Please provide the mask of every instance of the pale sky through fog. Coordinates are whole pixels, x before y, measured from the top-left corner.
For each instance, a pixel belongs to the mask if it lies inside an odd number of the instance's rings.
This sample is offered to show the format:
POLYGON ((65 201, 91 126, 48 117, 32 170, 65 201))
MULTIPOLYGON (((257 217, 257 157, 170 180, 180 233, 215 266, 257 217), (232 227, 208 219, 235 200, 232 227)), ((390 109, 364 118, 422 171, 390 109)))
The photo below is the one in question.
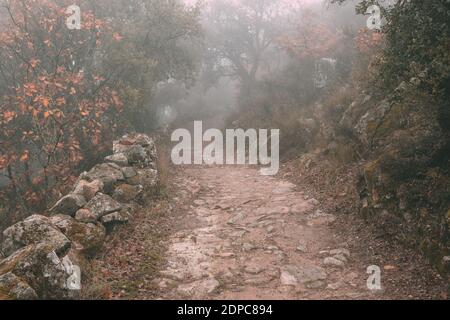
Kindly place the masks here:
MULTIPOLYGON (((283 2, 292 3, 297 3, 299 2, 304 4, 321 3, 325 1, 323 0, 282 0, 283 2)), ((196 3, 200 1, 198 0, 184 0, 185 3, 189 5, 195 4, 196 3)), ((217 0, 201 0, 204 2, 212 2, 217 0)), ((239 2, 239 0, 227 0, 230 2, 239 2)))

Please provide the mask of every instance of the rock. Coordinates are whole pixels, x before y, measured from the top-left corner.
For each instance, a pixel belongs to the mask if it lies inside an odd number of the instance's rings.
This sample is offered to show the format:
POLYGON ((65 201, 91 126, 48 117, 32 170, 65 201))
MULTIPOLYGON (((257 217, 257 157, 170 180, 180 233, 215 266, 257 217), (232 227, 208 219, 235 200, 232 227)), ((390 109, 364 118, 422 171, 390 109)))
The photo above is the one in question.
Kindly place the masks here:
POLYGON ((347 258, 350 257, 350 251, 348 249, 342 248, 341 249, 337 249, 329 251, 329 254, 332 255, 343 255, 347 257, 347 258))
POLYGON ((7 256, 26 246, 34 244, 45 243, 49 245, 57 254, 62 255, 67 252, 71 245, 70 240, 59 230, 52 224, 49 218, 38 215, 34 215, 6 229, 3 233, 2 251, 7 256))
POLYGON ((281 282, 288 283, 292 283, 287 285, 295 285, 299 282, 303 284, 310 284, 315 282, 322 281, 327 279, 327 275, 324 269, 313 265, 302 265, 301 267, 291 266, 293 265, 288 265, 283 267, 282 272, 282 278, 285 279, 281 282), (284 272, 284 277, 283 276, 284 272))
POLYGON ((285 267, 285 270, 281 270, 280 281, 282 285, 290 286, 294 286, 298 284, 298 280, 297 279, 296 274, 298 271, 295 267, 293 268, 289 266, 285 267))
POLYGON ((277 207, 272 207, 267 209, 266 213, 270 215, 284 215, 289 213, 290 212, 290 208, 285 206, 275 206, 277 207))
POLYGON ((320 225, 332 223, 337 219, 334 215, 325 213, 324 212, 320 210, 316 210, 314 213, 307 216, 308 221, 307 225, 310 226, 320 225))
POLYGON ((346 264, 342 261, 336 258, 332 257, 326 257, 323 262, 325 266, 338 267, 344 267, 345 265, 346 264))
POLYGON ((98 164, 82 177, 90 181, 100 180, 103 184, 105 188, 103 188, 106 193, 112 193, 114 189, 115 184, 119 181, 124 181, 124 176, 121 169, 118 165, 111 163, 98 164))
POLYGON ((391 109, 392 103, 384 99, 379 105, 374 108, 369 109, 369 111, 360 118, 359 121, 355 127, 355 130, 359 139, 366 145, 370 145, 369 144, 375 133, 373 129, 378 127, 381 119, 384 119, 385 114, 391 109))
POLYGON ((96 194, 102 191, 103 191, 103 183, 99 180, 95 180, 91 182, 89 182, 85 180, 79 180, 76 185, 73 192, 75 194, 83 196, 86 201, 88 201, 92 199, 96 194))
POLYGON ((121 211, 120 211, 109 214, 102 216, 100 220, 106 227, 110 227, 115 225, 118 224, 123 224, 128 222, 130 217, 129 213, 127 211, 123 210, 121 211))
POLYGON ((301 243, 297 246, 296 251, 304 253, 307 253, 308 251, 307 245, 303 243, 301 243))
POLYGON ((210 294, 216 291, 220 285, 220 283, 215 279, 213 277, 202 282, 202 286, 207 294, 210 294))
POLYGON ((239 213, 237 214, 236 214, 227 221, 228 226, 229 225, 233 225, 242 220, 245 218, 244 215, 245 214, 239 213))
POLYGON ((154 161, 157 159, 157 153, 156 146, 154 140, 146 135, 142 134, 129 134, 122 137, 119 141, 114 141, 113 146, 113 153, 125 153, 132 147, 136 145, 140 146, 144 148, 149 159, 149 160, 154 161))
POLYGON ((242 249, 247 252, 250 251, 254 250, 255 248, 255 246, 249 243, 245 243, 242 245, 242 249))
POLYGON ((333 256, 334 258, 339 260, 345 263, 348 261, 347 257, 342 254, 338 254, 338 255, 333 256))
POLYGON ((59 215, 51 218, 54 225, 58 227, 72 242, 72 246, 84 254, 91 256, 95 254, 103 245, 106 235, 106 230, 101 224, 85 223, 80 222, 68 216, 59 215))
POLYGON ((142 194, 144 188, 140 185, 134 185, 136 186, 126 184, 122 184, 117 187, 116 188, 113 194, 113 199, 123 203, 128 203, 138 199, 142 194))
POLYGON ((124 153, 129 163, 130 164, 134 166, 139 165, 147 166, 150 161, 150 157, 147 155, 146 151, 143 146, 138 145, 135 145, 128 147, 124 153))
POLYGON ((328 283, 327 289, 332 290, 337 290, 344 286, 346 284, 342 281, 337 281, 337 282, 329 284, 328 283))
POLYGON ((101 218, 106 215, 122 210, 122 205, 115 200, 111 197, 105 194, 99 193, 86 205, 86 209, 90 210, 95 216, 96 216, 97 220, 101 218))
POLYGON ((244 268, 244 272, 248 273, 249 274, 255 275, 259 274, 265 270, 263 269, 258 267, 254 267, 248 266, 244 268))
POLYGON ((73 298, 78 292, 71 290, 68 286, 68 281, 73 275, 73 270, 69 270, 66 266, 70 260, 66 257, 60 259, 51 246, 47 244, 39 244, 25 247, 16 252, 7 258, 0 262, 0 274, 4 274, 10 272, 27 283, 41 299, 58 299, 73 298))
POLYGON ((178 286, 177 291, 180 294, 185 297, 189 297, 191 298, 195 295, 213 294, 219 287, 220 283, 216 279, 212 278, 207 278, 209 279, 201 280, 187 284, 182 284, 178 286))
MULTIPOLYGON (((155 148, 155 143, 153 139, 148 136, 144 134, 134 134, 132 138, 134 140, 134 144, 136 144, 140 145, 144 147, 155 148)), ((128 138, 130 138, 129 136, 128 138)))
POLYGON ((127 156, 123 153, 118 153, 114 154, 105 158, 106 163, 107 162, 116 164, 121 167, 125 167, 129 166, 129 162, 127 156))
POLYGON ((22 280, 12 273, 9 272, 0 276, 0 300, 34 300, 39 298, 36 293, 26 282, 22 280))
POLYGON ((449 273, 450 273, 450 256, 444 256, 442 259, 442 264, 444 272, 449 273))
POLYGON ((135 145, 139 145, 143 147, 149 147, 154 146, 154 140, 146 135, 137 133, 134 133, 125 135, 120 139, 114 142, 113 145, 113 149, 114 153, 122 152, 121 148, 128 146, 135 145))
POLYGON ((137 174, 138 173, 135 177, 127 179, 127 182, 132 185, 139 185, 143 186, 146 193, 149 192, 153 192, 156 188, 157 187, 159 182, 158 179, 158 173, 156 170, 150 169, 141 169, 137 170, 137 174))
POLYGON ((182 285, 178 286, 177 291, 179 294, 185 297, 192 297, 195 293, 195 289, 193 285, 191 284, 180 284, 182 285))
POLYGON ((65 214, 69 215, 74 216, 77 211, 81 208, 86 205, 86 200, 82 195, 73 193, 68 195, 67 195, 59 200, 50 210, 51 213, 56 214, 65 214))
POLYGON ((309 202, 303 201, 303 202, 293 205, 290 210, 293 214, 304 214, 311 210, 313 207, 309 202))
POLYGON ((315 281, 307 283, 306 286, 309 289, 318 289, 323 287, 327 284, 323 281, 319 280, 317 281, 315 281))
POLYGON ((234 258, 236 255, 232 252, 222 252, 224 253, 220 253, 216 256, 227 259, 232 258, 234 258))
POLYGON ((73 246, 69 251, 67 255, 67 256, 74 265, 78 266, 82 270, 89 270, 91 267, 91 263, 89 259, 93 257, 88 255, 86 256, 83 252, 74 247, 73 246))
POLYGON ((300 268, 298 273, 297 276, 298 280, 302 283, 308 283, 325 280, 327 279, 327 275, 324 269, 320 267, 312 265, 305 265, 300 268))
POLYGON ((128 183, 128 179, 131 179, 137 176, 138 174, 135 168, 131 167, 125 167, 121 169, 124 176, 128 183))
POLYGON ((75 219, 78 221, 85 223, 95 223, 98 219, 98 217, 89 209, 79 209, 75 215, 75 219))

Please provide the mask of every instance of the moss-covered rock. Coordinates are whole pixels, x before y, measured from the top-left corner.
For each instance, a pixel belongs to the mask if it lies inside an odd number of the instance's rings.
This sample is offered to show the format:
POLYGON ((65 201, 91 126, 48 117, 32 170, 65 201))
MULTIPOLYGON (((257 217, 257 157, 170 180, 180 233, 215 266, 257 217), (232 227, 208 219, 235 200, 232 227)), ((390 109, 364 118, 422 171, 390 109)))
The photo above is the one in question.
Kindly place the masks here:
POLYGON ((7 274, 0 275, 0 300, 34 300, 38 298, 36 293, 26 282, 19 278, 11 272, 5 273, 7 274))
POLYGON ((52 223, 60 229, 72 242, 72 246, 87 256, 92 256, 102 247, 105 240, 106 232, 105 228, 99 223, 82 223, 70 217, 70 216, 59 215, 52 217, 52 223))
POLYGON ((3 232, 2 252, 8 256, 14 252, 26 246, 33 244, 45 243, 51 246, 54 251, 58 254, 63 255, 67 252, 71 244, 69 239, 59 230, 54 226, 49 218, 38 215, 33 215, 23 221, 16 224, 10 227, 3 232))

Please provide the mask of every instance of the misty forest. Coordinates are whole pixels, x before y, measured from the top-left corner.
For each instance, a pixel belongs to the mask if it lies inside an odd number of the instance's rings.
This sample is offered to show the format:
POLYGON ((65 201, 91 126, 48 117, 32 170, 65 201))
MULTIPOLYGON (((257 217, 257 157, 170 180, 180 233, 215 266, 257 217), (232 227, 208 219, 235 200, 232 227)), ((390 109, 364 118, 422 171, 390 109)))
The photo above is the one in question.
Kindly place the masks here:
POLYGON ((450 0, 0 0, 0 300, 70 299, 91 300, 131 299, 136 300, 350 300, 449 299, 450 271, 450 0))

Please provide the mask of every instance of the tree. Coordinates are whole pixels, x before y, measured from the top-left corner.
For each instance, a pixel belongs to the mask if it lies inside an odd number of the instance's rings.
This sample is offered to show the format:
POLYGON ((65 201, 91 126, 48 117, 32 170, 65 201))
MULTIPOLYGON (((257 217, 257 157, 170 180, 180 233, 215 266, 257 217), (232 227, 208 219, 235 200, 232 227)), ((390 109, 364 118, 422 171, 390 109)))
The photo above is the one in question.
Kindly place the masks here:
POLYGON ((0 28, 0 172, 10 180, 9 188, 0 191, 12 204, 28 211, 44 210, 60 192, 64 192, 78 173, 103 157, 112 145, 112 141, 119 133, 127 128, 145 131, 155 114, 151 111, 152 94, 158 82, 173 78, 184 80, 192 79, 195 72, 195 64, 190 51, 190 40, 198 37, 200 30, 197 20, 197 7, 188 8, 176 0, 163 1, 149 0, 90 0, 78 1, 81 11, 81 30, 73 30, 66 25, 67 16, 66 9, 74 3, 69 0, 0 0, 0 14, 2 18, 0 28))
POLYGON ((158 0, 103 0, 96 2, 97 11, 117 29, 120 30, 121 41, 107 51, 102 52, 104 67, 109 70, 121 69, 117 87, 120 94, 126 102, 125 115, 135 129, 142 132, 151 130, 155 124, 156 114, 155 106, 153 102, 155 90, 158 84, 169 80, 189 84, 194 82, 197 65, 195 47, 200 46, 202 33, 201 27, 198 21, 200 6, 187 7, 179 0, 162 1, 158 0))
POLYGON ((207 35, 207 44, 209 48, 210 57, 212 57, 214 68, 222 75, 239 79, 241 85, 245 88, 251 88, 255 83, 265 55, 267 51, 274 42, 275 37, 278 33, 277 21, 280 16, 280 9, 278 5, 281 1, 265 0, 244 0, 240 2, 233 2, 221 0, 215 2, 211 6, 207 14, 208 18, 206 29, 210 31, 207 35))

